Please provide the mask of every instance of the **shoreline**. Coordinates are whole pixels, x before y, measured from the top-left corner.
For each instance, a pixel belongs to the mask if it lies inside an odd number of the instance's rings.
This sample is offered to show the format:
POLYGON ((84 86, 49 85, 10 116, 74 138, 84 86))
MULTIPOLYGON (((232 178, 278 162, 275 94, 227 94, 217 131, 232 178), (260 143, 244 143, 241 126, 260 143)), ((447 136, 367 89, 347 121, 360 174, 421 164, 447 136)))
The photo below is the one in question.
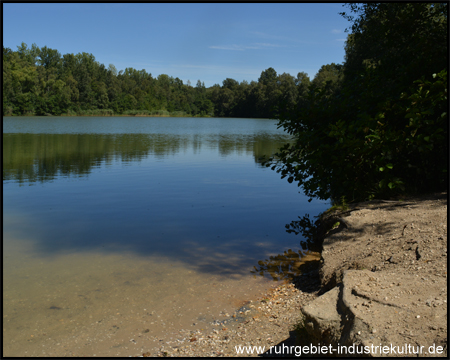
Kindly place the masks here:
POLYGON ((247 301, 245 305, 235 311, 232 317, 236 321, 225 323, 216 321, 213 331, 206 331, 202 329, 188 330, 181 330, 175 340, 167 341, 162 345, 152 348, 138 356, 149 357, 209 357, 224 356, 228 357, 241 356, 259 356, 262 352, 255 352, 251 354, 244 353, 238 354, 235 348, 241 346, 251 346, 264 347, 264 353, 272 347, 276 347, 282 344, 296 345, 295 327, 303 320, 300 309, 317 297, 317 291, 304 291, 297 289, 293 283, 285 283, 271 289, 256 299, 247 301))
MULTIPOLYGON (((169 117, 178 118, 176 117, 183 118, 206 118, 229 119, 240 119, 242 118, 227 117, 205 116, 195 116, 184 114, 186 115, 130 115, 122 114, 106 115, 102 114, 96 115, 71 115, 63 114, 61 115, 5 115, 2 117, 12 117, 10 118, 19 117, 169 117)), ((251 119, 274 120, 278 119, 266 118, 261 118, 247 117, 241 119, 251 119)))
MULTIPOLYGON (((280 351, 266 352, 272 347, 288 346, 293 347, 325 344, 330 347, 343 346, 349 349, 353 345, 369 350, 371 345, 382 346, 411 344, 415 346, 422 345, 424 350, 419 356, 447 356, 447 196, 447 192, 395 201, 374 201, 350 205, 350 210, 337 210, 322 216, 334 223, 340 218, 339 226, 328 231, 323 238, 323 249, 319 266, 312 266, 290 282, 284 283, 256 299, 249 301, 247 306, 237 310, 242 316, 236 324, 224 327, 219 324, 217 330, 207 333, 197 330, 181 332, 179 338, 155 349, 151 349, 139 356, 284 356, 280 351), (264 346, 264 351, 237 354, 235 346, 264 346), (433 355, 433 345, 441 351, 433 355), (368 253, 368 239, 371 248, 368 253)), ((390 356, 402 356, 393 352, 390 356)))
POLYGON ((204 118, 209 118, 212 116, 203 116, 181 115, 141 115, 119 114, 112 114, 114 115, 106 114, 101 114, 87 115, 83 114, 77 115, 79 114, 70 115, 66 114, 56 115, 33 115, 27 114, 29 115, 4 115, 4 117, 181 117, 204 118))

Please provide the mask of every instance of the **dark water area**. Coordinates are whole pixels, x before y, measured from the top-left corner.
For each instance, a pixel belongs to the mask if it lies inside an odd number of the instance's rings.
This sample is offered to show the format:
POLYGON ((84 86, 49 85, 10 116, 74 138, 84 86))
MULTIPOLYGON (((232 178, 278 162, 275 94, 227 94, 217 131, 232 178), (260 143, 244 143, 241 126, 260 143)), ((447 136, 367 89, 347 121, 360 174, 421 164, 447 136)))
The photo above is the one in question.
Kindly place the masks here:
MULTIPOLYGON (((308 202, 297 186, 280 179, 280 175, 261 165, 261 157, 271 155, 291 138, 277 127, 275 120, 255 119, 95 117, 3 117, 3 223, 4 253, 4 312, 11 317, 24 294, 23 304, 36 304, 36 295, 66 299, 72 290, 84 288, 81 295, 96 287, 131 291, 128 285, 134 281, 140 284, 136 292, 147 286, 150 290, 143 302, 150 302, 164 313, 164 296, 183 296, 180 285, 173 285, 169 275, 176 269, 178 279, 192 279, 193 298, 192 315, 201 308, 200 294, 213 282, 220 281, 230 294, 251 295, 248 291, 235 291, 244 282, 256 292, 268 286, 270 275, 260 277, 251 272, 258 263, 287 250, 301 254, 300 237, 286 233, 285 225, 306 213, 317 215, 328 207, 327 203, 318 201, 308 202)), ((121 296, 108 297, 94 304, 95 312, 102 313, 105 299, 116 299, 113 308, 128 304, 121 296)), ((31 306, 24 314, 36 318, 36 323, 45 328, 51 325, 41 321, 42 311, 31 306)), ((74 316, 81 316, 84 310, 78 293, 71 308, 74 316)), ((68 310, 61 301, 42 304, 42 309, 57 308, 68 310)), ((25 356, 21 347, 11 345, 9 356, 25 356)), ((28 350, 35 355, 43 354, 33 347, 28 350)), ((217 301, 217 306, 227 307, 230 303, 217 301)))
MULTIPOLYGON (((289 141, 289 137, 277 129, 273 120, 251 119, 131 118, 30 118, 5 118, 3 138, 3 182, 5 215, 25 216, 30 220, 15 229, 5 222, 6 230, 32 233, 38 245, 35 250, 43 256, 55 255, 61 252, 100 250, 104 252, 129 251, 141 256, 161 254, 179 258, 190 263, 197 257, 213 256, 215 252, 248 261, 248 254, 256 255, 298 242, 293 236, 284 233, 284 225, 302 211, 317 212, 324 208, 323 204, 308 204, 295 187, 281 180, 277 174, 261 166, 261 157, 273 154, 280 146, 289 141)), ((227 271, 216 260, 204 271, 227 271)), ((239 269, 240 264, 236 261, 232 271, 239 269)))

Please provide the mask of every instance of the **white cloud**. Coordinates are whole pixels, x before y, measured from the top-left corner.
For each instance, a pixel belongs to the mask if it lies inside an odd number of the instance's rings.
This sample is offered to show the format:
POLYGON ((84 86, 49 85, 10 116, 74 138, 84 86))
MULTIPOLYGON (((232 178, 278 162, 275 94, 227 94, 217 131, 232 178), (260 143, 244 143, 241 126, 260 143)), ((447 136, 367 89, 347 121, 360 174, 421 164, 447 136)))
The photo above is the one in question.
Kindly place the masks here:
POLYGON ((255 45, 263 47, 286 47, 283 45, 273 44, 269 43, 255 43, 255 45))
POLYGON ((266 48, 273 47, 284 47, 286 46, 276 44, 266 43, 255 43, 251 45, 235 45, 237 44, 229 45, 209 46, 210 49, 228 50, 237 51, 253 50, 266 48))
POLYGON ((234 67, 230 66, 210 65, 205 65, 183 64, 171 64, 170 66, 171 68, 192 69, 198 69, 202 70, 206 72, 219 73, 224 73, 228 74, 232 73, 237 74, 261 74, 261 69, 250 68, 246 67, 234 67))
POLYGON ((209 48, 214 49, 227 50, 240 51, 244 51, 245 49, 246 48, 240 45, 226 45, 224 46, 209 46, 209 48))
POLYGON ((345 41, 348 39, 343 38, 345 39, 336 39, 336 41, 345 41))
POLYGON ((331 33, 336 34, 343 32, 342 31, 337 29, 333 29, 331 32, 331 33))
MULTIPOLYGON (((318 42, 314 41, 309 40, 311 39, 305 40, 304 39, 297 37, 290 37, 274 35, 256 31, 252 31, 248 33, 250 34, 260 38, 273 40, 277 40, 290 43, 297 44, 301 43, 302 44, 318 44, 318 42)), ((270 45, 272 46, 282 47, 286 47, 287 46, 279 45, 270 45)), ((267 47, 269 44, 265 43, 259 43, 262 44, 266 44, 267 47)), ((304 37, 307 38, 307 36, 304 37)))
POLYGON ((264 33, 257 31, 251 31, 250 34, 257 35, 255 36, 266 38, 275 39, 279 39, 282 37, 278 36, 270 35, 271 34, 264 33))

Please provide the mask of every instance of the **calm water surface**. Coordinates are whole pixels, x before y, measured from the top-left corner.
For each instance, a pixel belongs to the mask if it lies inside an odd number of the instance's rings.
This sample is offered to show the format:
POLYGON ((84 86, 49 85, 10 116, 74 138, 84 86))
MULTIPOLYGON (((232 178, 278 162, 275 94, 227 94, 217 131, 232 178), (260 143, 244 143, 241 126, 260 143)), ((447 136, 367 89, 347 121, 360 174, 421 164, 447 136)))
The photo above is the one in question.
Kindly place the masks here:
POLYGON ((256 296, 271 285, 267 277, 256 276, 251 272, 261 261, 290 249, 300 254, 299 237, 285 232, 285 225, 305 213, 315 215, 329 207, 325 202, 308 202, 295 185, 289 184, 276 173, 261 165, 260 157, 272 155, 290 137, 275 126, 277 121, 258 119, 96 117, 3 117, 3 246, 4 354, 8 356, 71 355, 83 356, 138 355, 167 338, 175 337, 176 329, 200 326, 204 328, 223 313, 231 313, 245 300, 256 296), (132 337, 141 339, 129 345, 132 337))

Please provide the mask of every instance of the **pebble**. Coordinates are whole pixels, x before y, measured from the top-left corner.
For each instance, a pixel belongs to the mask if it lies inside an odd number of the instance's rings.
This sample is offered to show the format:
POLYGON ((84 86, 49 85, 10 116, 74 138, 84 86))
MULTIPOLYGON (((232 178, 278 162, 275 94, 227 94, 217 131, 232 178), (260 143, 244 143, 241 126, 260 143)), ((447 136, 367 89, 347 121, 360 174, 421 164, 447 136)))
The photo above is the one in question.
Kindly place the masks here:
POLYGON ((142 356, 149 353, 153 356, 180 356, 184 357, 207 356, 236 356, 234 345, 264 345, 278 343, 289 337, 289 332, 300 320, 301 314, 298 310, 301 306, 317 297, 317 293, 305 293, 295 288, 294 284, 284 284, 270 292, 247 308, 238 310, 235 314, 231 315, 222 313, 221 316, 228 315, 228 319, 233 319, 226 328, 213 329, 208 333, 203 333, 200 337, 200 331, 186 330, 179 331, 176 339, 167 342, 166 346, 161 346, 155 349, 144 349, 142 356), (282 325, 277 323, 278 319, 282 325))
MULTIPOLYGON (((447 327, 439 322, 444 317, 442 310, 447 304, 447 288, 443 287, 439 298, 414 288, 403 291, 399 282, 393 276, 400 270, 416 277, 418 286, 433 285, 435 279, 442 281, 442 277, 447 278, 447 273, 445 241, 447 237, 446 219, 443 214, 437 228, 435 219, 426 220, 418 219, 414 225, 410 221, 403 237, 401 233, 402 227, 393 229, 394 233, 386 233, 383 238, 391 240, 386 248, 378 249, 376 245, 384 239, 375 232, 370 238, 370 257, 367 257, 368 269, 382 277, 385 271, 393 270, 393 274, 389 274, 390 284, 382 287, 384 300, 396 303, 403 308, 421 311, 421 315, 412 315, 404 320, 397 333, 416 337, 428 335, 426 331, 417 331, 416 327, 424 322, 424 328, 442 332, 446 339, 447 327), (414 252, 419 244, 421 258, 417 260, 414 252), (427 238, 427 233, 433 233, 433 238, 427 238), (436 312, 435 318, 431 315, 431 311, 436 312), (428 324, 431 319, 435 322, 428 324), (422 320, 416 322, 414 318, 422 320), (422 295, 416 298, 416 294, 422 295)), ((289 285, 282 285, 249 306, 234 313, 221 313, 217 318, 228 320, 227 330, 220 329, 225 322, 220 322, 219 332, 208 331, 194 336, 197 340, 190 342, 195 332, 182 330, 177 339, 162 347, 155 349, 144 349, 143 351, 150 350, 153 356, 236 356, 234 345, 270 345, 279 343, 289 337, 289 328, 298 322, 300 315, 299 308, 317 297, 316 293, 302 292, 289 285)), ((341 260, 346 249, 342 249, 343 239, 337 239, 335 246, 331 246, 322 254, 332 254, 341 260)), ((371 338, 376 338, 378 329, 383 332, 385 327, 391 333, 399 327, 395 322, 390 325, 384 324, 371 331, 371 338)), ((367 310, 377 309, 377 304, 366 301, 364 305, 367 310)), ((433 339, 442 334, 436 332, 432 332, 433 339)), ((372 275, 371 280, 374 286, 378 285, 372 275)), ((375 291, 374 287, 368 287, 367 291, 375 291)), ((447 207, 443 200, 440 205, 447 207)), ((416 208, 415 204, 410 210, 416 208)))

